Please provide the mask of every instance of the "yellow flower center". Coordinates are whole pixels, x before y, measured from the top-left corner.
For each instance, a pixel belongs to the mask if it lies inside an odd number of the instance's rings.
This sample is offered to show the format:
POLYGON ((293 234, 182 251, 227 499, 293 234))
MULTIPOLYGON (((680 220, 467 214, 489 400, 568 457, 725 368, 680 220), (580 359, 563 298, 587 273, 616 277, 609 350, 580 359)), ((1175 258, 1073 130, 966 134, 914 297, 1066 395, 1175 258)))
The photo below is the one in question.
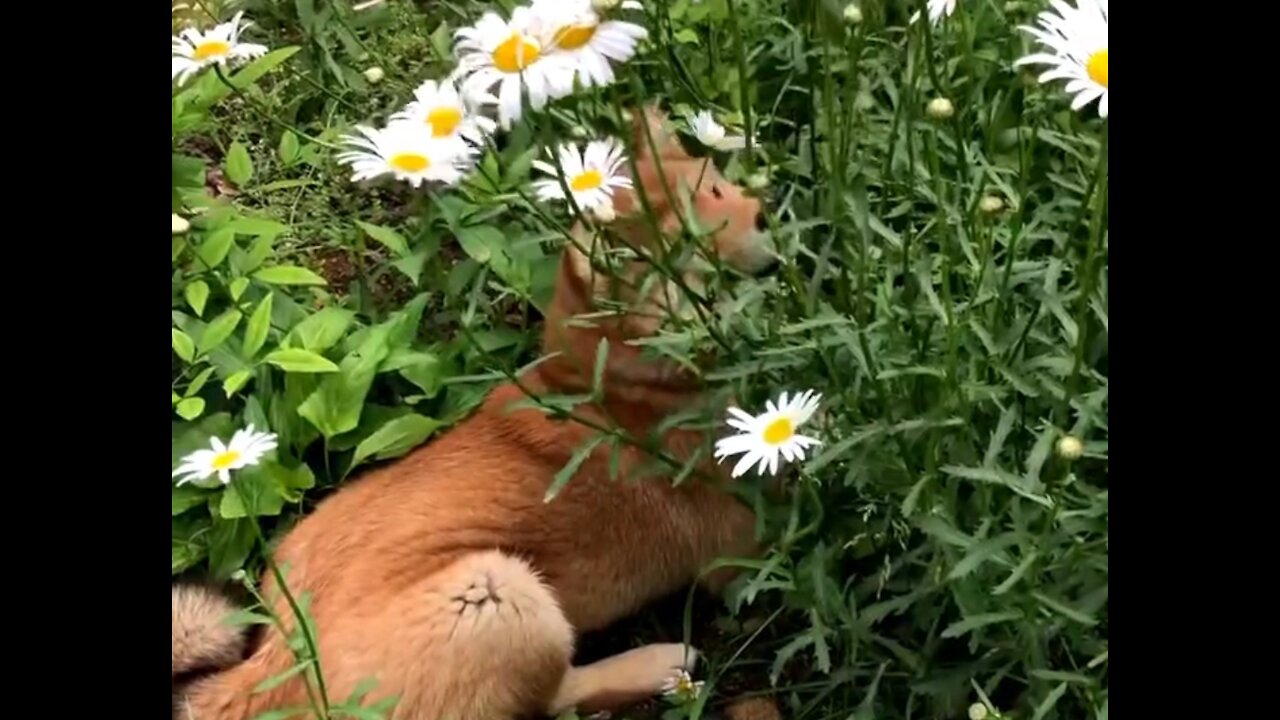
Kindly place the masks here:
POLYGON ((427 169, 431 164, 429 159, 425 155, 418 153, 406 152, 393 155, 388 161, 391 167, 404 172, 421 172, 427 169))
POLYGON ((426 121, 431 127, 433 137, 451 136, 462 119, 462 112, 455 107, 445 106, 432 109, 427 116, 426 121))
POLYGON ((537 61, 540 56, 540 48, 538 44, 518 33, 513 33, 509 38, 496 47, 492 53, 492 59, 495 67, 505 73, 519 73, 537 61))
POLYGON ((771 445, 777 445, 791 438, 794 433, 794 428, 791 420, 785 417, 780 417, 766 426, 763 432, 763 438, 765 442, 771 445))
POLYGON ((215 470, 223 470, 228 468, 239 459, 241 455, 240 451, 229 449, 216 455, 211 462, 211 467, 215 470))
POLYGON ((598 25, 594 22, 588 22, 564 26, 556 32, 553 38, 553 44, 565 50, 574 50, 584 46, 593 38, 598 25))
POLYGON ((204 60, 225 55, 231 50, 231 43, 221 40, 212 39, 214 40, 205 40, 195 47, 193 54, 194 58, 198 60, 204 60))
POLYGON ((580 192, 599 188, 603 182, 603 176, 596 170, 592 169, 588 169, 574 177, 570 183, 570 188, 576 192, 580 192))
POLYGON ((1108 49, 1102 49, 1092 54, 1086 61, 1086 72, 1090 78, 1105 88, 1107 87, 1108 77, 1108 49))

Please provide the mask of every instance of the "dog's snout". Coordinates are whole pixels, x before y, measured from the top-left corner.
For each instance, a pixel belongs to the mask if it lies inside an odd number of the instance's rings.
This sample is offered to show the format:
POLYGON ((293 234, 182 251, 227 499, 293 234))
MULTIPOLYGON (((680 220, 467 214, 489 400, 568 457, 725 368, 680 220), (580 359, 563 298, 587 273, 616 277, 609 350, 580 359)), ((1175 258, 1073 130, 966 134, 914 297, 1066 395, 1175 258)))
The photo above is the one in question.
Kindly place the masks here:
POLYGON ((765 215, 762 211, 755 216, 755 226, 758 231, 765 231, 768 227, 768 223, 765 215))
POLYGON ((776 257, 770 257, 767 262, 758 269, 755 273, 756 278, 774 274, 779 268, 781 264, 780 259, 776 257))

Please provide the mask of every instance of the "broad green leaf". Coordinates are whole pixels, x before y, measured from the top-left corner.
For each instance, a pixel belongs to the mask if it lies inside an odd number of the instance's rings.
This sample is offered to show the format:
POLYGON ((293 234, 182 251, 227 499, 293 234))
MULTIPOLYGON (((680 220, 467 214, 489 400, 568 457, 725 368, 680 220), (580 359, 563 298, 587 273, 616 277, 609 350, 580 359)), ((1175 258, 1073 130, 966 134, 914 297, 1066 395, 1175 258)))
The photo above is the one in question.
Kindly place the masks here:
POLYGON ((253 175, 253 165, 247 149, 242 143, 237 141, 232 143, 228 149, 224 164, 224 168, 227 176, 235 185, 242 186, 249 182, 253 175))
POLYGON ((500 254, 507 243, 506 239, 498 229, 490 226, 473 226, 456 228, 456 237, 459 244, 470 257, 481 263, 489 263, 495 255, 500 254))
POLYGON ((178 515, 207 501, 208 491, 191 485, 173 486, 171 493, 172 505, 172 515, 178 515))
POLYGON ((206 268, 211 269, 215 268, 222 263, 233 246, 236 232, 230 227, 223 227, 213 232, 206 238, 197 251, 200 259, 206 268))
POLYGON ((288 372, 311 373, 333 373, 339 371, 339 366, 319 354, 300 348, 281 348, 270 353, 263 359, 267 362, 288 372))
POLYGON ((274 460, 264 461, 263 468, 274 484, 276 491, 288 502, 298 502, 302 500, 303 492, 315 486, 315 477, 309 466, 305 464, 300 464, 293 468, 289 468, 274 460))
POLYGON ((357 445, 351 463, 352 468, 370 457, 379 460, 384 460, 400 456, 421 444, 443 424, 435 419, 416 414, 411 414, 396 418, 388 422, 357 445))
POLYGON ((544 503, 552 501, 563 489, 585 461, 600 444, 611 436, 602 432, 586 442, 577 449, 563 468, 556 473, 551 484, 544 495, 544 503))
POLYGON ((247 370, 241 370, 234 373, 225 379, 222 386, 225 395, 229 398, 238 392, 252 378, 252 373, 247 370))
POLYGON ((187 397, 192 397, 198 394, 216 369, 212 367, 207 367, 196 376, 187 387, 184 394, 187 397))
POLYGON ((226 579, 236 570, 242 567, 252 548, 255 540, 255 534, 250 521, 242 518, 229 520, 215 518, 209 541, 209 564, 210 574, 216 579, 226 579))
POLYGON ((371 238, 393 251, 396 255, 402 258, 409 254, 409 247, 406 239, 394 230, 384 227, 367 223, 357 220, 356 224, 371 238))
POLYGON ((234 301, 238 301, 250 283, 249 279, 244 277, 237 277, 229 283, 229 289, 231 296, 234 301))
POLYGON ((282 133, 279 149, 279 155, 281 159, 286 165, 290 165, 297 161, 300 151, 299 142, 297 136, 291 131, 287 130, 282 133))
POLYGON ((294 266, 274 266, 259 270, 254 274, 254 278, 265 283, 277 285, 327 285, 326 281, 314 272, 305 268, 294 266))
POLYGON ((265 343, 269 332, 274 293, 268 292, 256 308, 247 325, 243 346, 243 354, 246 359, 251 359, 265 343))
POLYGON ((207 283, 201 280, 197 280, 188 284, 184 289, 185 298, 190 306, 196 313, 197 316, 202 316, 208 298, 210 293, 207 283))
POLYGON ((261 465, 237 471, 232 484, 224 488, 219 505, 219 515, 225 519, 262 516, 277 516, 283 508, 284 500, 266 469, 261 465))
POLYGON ((186 333, 176 328, 171 328, 171 340, 173 349, 178 356, 183 360, 188 363, 193 360, 195 353, 195 343, 186 333))
POLYGON ((241 311, 230 309, 209 323, 199 341, 198 346, 201 354, 205 354, 221 345, 234 331, 243 317, 241 311))
POLYGON ((306 318, 292 329, 284 342, 291 346, 297 346, 316 352, 323 352, 334 346, 343 337, 354 318, 354 312, 336 307, 327 307, 306 318))
POLYGON ((358 425, 364 402, 380 363, 390 353, 389 339, 398 324, 398 319, 392 319, 368 330, 359 346, 341 361, 338 372, 324 378, 319 387, 298 407, 298 413, 307 420, 328 439, 354 429, 358 425))

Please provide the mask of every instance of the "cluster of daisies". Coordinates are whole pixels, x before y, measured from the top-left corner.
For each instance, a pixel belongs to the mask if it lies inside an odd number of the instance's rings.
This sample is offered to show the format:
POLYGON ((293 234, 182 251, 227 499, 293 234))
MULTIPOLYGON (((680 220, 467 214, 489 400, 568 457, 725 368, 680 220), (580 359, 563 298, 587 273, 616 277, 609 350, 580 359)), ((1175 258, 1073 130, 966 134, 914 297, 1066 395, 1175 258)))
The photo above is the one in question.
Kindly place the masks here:
MULTIPOLYGON (((1056 80, 1066 80, 1066 93, 1073 95, 1072 110, 1078 110, 1098 99, 1098 116, 1105 119, 1109 111, 1108 78, 1108 42, 1109 0, 1073 0, 1074 6, 1063 0, 1052 0, 1050 9, 1039 14, 1036 26, 1020 26, 1021 30, 1027 32, 1043 46, 1045 51, 1031 54, 1016 61, 1014 66, 1033 65, 1046 65, 1050 68, 1038 77, 1038 82, 1045 83, 1056 80)), ((952 15, 960 0, 927 0, 926 8, 931 22, 935 25, 952 15)), ((910 19, 914 22, 920 17, 918 12, 910 19)))

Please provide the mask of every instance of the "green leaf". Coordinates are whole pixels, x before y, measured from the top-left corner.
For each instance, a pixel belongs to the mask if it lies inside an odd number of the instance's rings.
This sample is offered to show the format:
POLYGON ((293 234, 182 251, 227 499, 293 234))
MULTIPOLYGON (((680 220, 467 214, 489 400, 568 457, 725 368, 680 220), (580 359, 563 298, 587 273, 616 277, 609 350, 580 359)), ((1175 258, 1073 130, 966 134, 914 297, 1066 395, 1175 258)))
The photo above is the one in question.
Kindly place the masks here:
POLYGON ((252 373, 248 370, 240 370, 227 377, 223 383, 223 390, 226 396, 229 398, 238 392, 252 378, 252 373))
POLYGON ((172 515, 178 515, 207 501, 208 491, 188 484, 181 486, 174 486, 171 491, 172 501, 172 515))
POLYGON ((231 296, 234 301, 238 301, 250 283, 249 279, 244 277, 237 277, 229 283, 229 289, 231 296))
POLYGON ((338 372, 323 379, 320 385, 298 408, 298 413, 329 439, 353 429, 358 425, 364 402, 380 364, 390 351, 389 340, 400 319, 394 318, 368 330, 359 346, 341 361, 338 372))
POLYGON ((948 574, 948 579, 954 580, 967 576, 988 560, 997 556, 1003 557, 1001 554, 1004 549, 1017 541, 1019 536, 1015 533, 1007 533, 997 537, 976 543, 968 550, 964 558, 959 561, 948 574))
POLYGON ((184 361, 189 363, 193 360, 195 353, 195 343, 186 333, 176 328, 171 328, 171 340, 173 349, 178 356, 184 361))
POLYGON ((243 317, 241 311, 230 309, 210 322, 201 337, 198 346, 202 355, 218 347, 230 337, 243 317))
POLYGON ((267 362, 288 372, 311 373, 331 373, 339 371, 339 366, 319 354, 300 348, 281 348, 270 353, 263 359, 267 362))
POLYGON ((1089 615, 1073 608, 1060 601, 1053 598, 1039 591, 1033 591, 1031 594, 1036 600, 1049 609, 1081 624, 1088 626, 1092 626, 1097 624, 1097 620, 1089 615))
POLYGON ((555 476, 551 485, 547 490, 544 496, 544 503, 552 501, 563 489, 585 461, 602 442, 611 436, 603 433, 597 435, 579 447, 574 453, 568 462, 555 476))
POLYGON ((253 165, 246 147, 241 143, 237 141, 232 143, 228 149, 224 163, 225 174, 236 186, 243 186, 253 177, 253 165))
POLYGON ((301 464, 293 468, 289 468, 274 460, 264 462, 263 467, 273 483, 277 492, 288 502, 300 502, 303 496, 303 491, 313 488, 315 484, 315 477, 309 466, 305 464, 301 464))
POLYGON ((603 375, 607 364, 609 353, 609 343, 606 337, 601 336, 597 346, 597 349, 593 371, 592 382, 592 390, 597 398, 603 398, 604 394, 603 375))
POLYGON ((265 692, 279 686, 293 677, 308 669, 314 664, 314 660, 307 659, 302 661, 285 671, 262 681, 255 686, 253 692, 258 693, 265 692))
POLYGON ((1009 488, 1019 495, 1046 507, 1053 507, 1053 502, 1049 498, 1033 491, 1040 489, 1038 485, 1032 485, 1023 478, 1008 472, 993 468, 945 466, 941 470, 946 474, 974 481, 1002 485, 1009 488))
POLYGON ((460 227, 456 229, 456 237, 459 244, 470 257, 481 263, 489 263, 494 256, 501 253, 506 244, 506 239, 498 229, 487 225, 468 227, 460 227))
POLYGON ((198 316, 202 316, 208 298, 210 293, 207 283, 201 280, 197 280, 188 284, 184 289, 184 294, 188 303, 198 316))
POLYGON ((270 324, 274 293, 268 292, 255 310, 248 323, 243 344, 243 356, 247 359, 251 359, 264 345, 268 335, 270 324))
POLYGON ((292 131, 286 130, 282 135, 278 150, 281 160, 287 165, 291 165, 298 160, 300 152, 299 142, 297 137, 292 131))
POLYGON ((398 233, 392 229, 367 223, 357 220, 356 224, 371 238, 393 251, 396 255, 402 258, 409 254, 409 247, 406 239, 398 233))
POLYGON ((435 419, 416 414, 410 414, 393 419, 385 424, 358 444, 355 450, 351 463, 352 468, 370 457, 381 460, 397 457, 413 449, 422 443, 443 424, 435 419))
POLYGON ((188 386, 184 394, 187 397, 192 397, 198 394, 215 370, 215 367, 207 367, 194 378, 188 386))
POLYGON ((235 231, 230 227, 223 227, 210 234, 200 246, 197 252, 201 260, 208 269, 216 268, 227 256, 234 243, 235 231))
POLYGON ((941 633, 942 638, 952 638, 961 636, 980 628, 991 624, 1020 619, 1023 614, 1019 611, 1003 611, 999 612, 973 615, 949 625, 941 633))
POLYGON ((260 465, 241 470, 234 476, 232 485, 224 488, 219 505, 219 515, 225 519, 279 515, 283 507, 284 499, 264 466, 260 465))
POLYGON ((323 352, 334 346, 343 337, 354 318, 354 312, 336 307, 326 307, 305 319, 293 328, 285 340, 286 345, 297 346, 316 352, 323 352))
POLYGON ((315 285, 322 286, 327 284, 323 278, 312 271, 302 267, 282 265, 264 268, 255 273, 254 278, 265 283, 277 285, 315 285))
POLYGON ((226 520, 216 517, 210 534, 209 547, 209 563, 211 575, 217 579, 226 579, 235 571, 242 567, 254 544, 255 535, 250 520, 240 519, 226 520))
POLYGON ((1032 720, 1041 720, 1049 714, 1067 690, 1068 683, 1062 682, 1049 692, 1044 701, 1037 707, 1036 711, 1032 717, 1032 720))

